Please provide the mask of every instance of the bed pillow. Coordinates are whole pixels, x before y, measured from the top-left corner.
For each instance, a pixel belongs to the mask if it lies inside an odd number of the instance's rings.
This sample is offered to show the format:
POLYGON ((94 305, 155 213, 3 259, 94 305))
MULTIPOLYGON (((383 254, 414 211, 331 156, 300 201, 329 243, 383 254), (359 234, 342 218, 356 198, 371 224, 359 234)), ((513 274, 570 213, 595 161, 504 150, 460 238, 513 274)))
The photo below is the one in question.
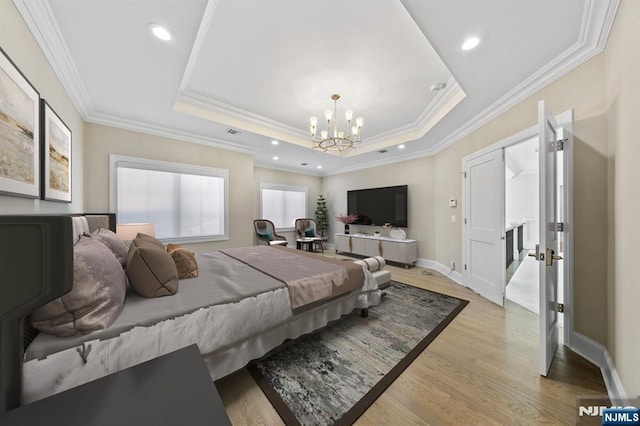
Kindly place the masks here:
POLYGON ((114 255, 123 267, 125 265, 126 259, 128 253, 128 249, 124 242, 112 231, 104 228, 100 228, 90 235, 98 240, 106 246, 114 255))
POLYGON ((139 233, 138 233, 133 241, 138 240, 138 242, 144 241, 142 242, 150 243, 164 250, 164 246, 163 243, 158 240, 154 237, 147 234, 139 233))
POLYGON ((118 317, 122 309, 126 292, 126 279, 125 274, 120 264, 108 248, 98 240, 82 235, 73 248, 73 288, 70 292, 35 310, 30 316, 31 324, 40 331, 61 337, 74 335, 79 333, 84 334, 109 327, 118 317))
POLYGON ((86 217, 82 216, 72 216, 73 238, 73 243, 77 242, 82 235, 90 232, 89 225, 86 217))
POLYGON ((127 257, 126 264, 126 273, 130 284, 134 291, 144 297, 157 297, 173 295, 178 291, 178 274, 176 266, 171 256, 165 251, 163 246, 160 247, 152 241, 138 236, 131 243, 127 257))
POLYGON ((185 248, 175 244, 168 244, 167 249, 175 264, 178 272, 179 279, 183 279, 196 278, 198 275, 198 266, 194 253, 185 248))

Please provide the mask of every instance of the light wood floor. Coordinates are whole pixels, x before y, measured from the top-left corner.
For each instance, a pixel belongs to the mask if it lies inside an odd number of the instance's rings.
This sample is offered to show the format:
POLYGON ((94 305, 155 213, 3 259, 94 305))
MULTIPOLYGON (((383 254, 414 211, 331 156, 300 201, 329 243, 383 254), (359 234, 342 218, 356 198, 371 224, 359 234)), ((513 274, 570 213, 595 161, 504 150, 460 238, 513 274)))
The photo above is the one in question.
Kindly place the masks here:
MULTIPOLYGON (((466 299, 471 301, 452 322, 355 423, 359 425, 380 424, 473 424, 576 424, 576 395, 607 395, 600 370, 567 349, 561 348, 555 357, 549 377, 545 378, 538 375, 538 316, 511 302, 503 309, 489 302, 467 289, 443 277, 422 275, 424 269, 416 267, 410 269, 388 266, 394 280, 466 299)), ((244 369, 216 383, 233 425, 282 425, 280 418, 247 371, 244 369)))

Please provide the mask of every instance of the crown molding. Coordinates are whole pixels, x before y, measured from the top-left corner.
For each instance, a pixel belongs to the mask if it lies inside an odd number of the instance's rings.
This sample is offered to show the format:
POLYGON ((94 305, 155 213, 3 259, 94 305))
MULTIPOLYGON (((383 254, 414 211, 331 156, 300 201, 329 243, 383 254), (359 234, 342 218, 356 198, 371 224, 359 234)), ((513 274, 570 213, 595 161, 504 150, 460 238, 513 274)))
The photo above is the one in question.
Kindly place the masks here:
POLYGON ((286 134, 293 138, 299 138, 304 140, 308 144, 309 135, 298 129, 284 124, 269 118, 211 98, 201 93, 191 90, 186 90, 179 93, 176 100, 176 109, 192 114, 194 113, 191 108, 186 109, 181 107, 182 103, 202 110, 202 113, 197 113, 197 115, 207 118, 211 112, 218 120, 226 124, 237 126, 243 130, 256 132, 256 128, 262 130, 266 128, 282 134, 286 134), (225 117, 230 118, 225 121, 225 117))
POLYGON ((384 166, 407 161, 427 157, 435 155, 431 150, 421 150, 411 153, 405 154, 391 158, 386 158, 365 162, 355 165, 335 169, 329 172, 325 172, 323 176, 329 176, 352 172, 368 169, 370 168, 384 166))
POLYGON ((214 15, 220 0, 208 0, 200 25, 198 29, 190 55, 177 93, 180 94, 187 91, 187 84, 190 79, 203 46, 214 15))
MULTIPOLYGON (((189 81, 193 73, 217 8, 219 0, 209 0, 199 27, 179 88, 174 108, 183 112, 218 122, 244 130, 279 138, 289 142, 304 146, 308 144, 309 135, 300 129, 221 101, 189 88, 189 81)), ((452 75, 447 82, 447 87, 433 99, 413 122, 406 125, 377 135, 367 140, 367 145, 373 148, 360 152, 365 152, 421 138, 443 117, 461 101, 466 95, 452 75)))
POLYGON ((49 4, 49 0, 30 1, 24 0, 12 0, 58 78, 76 108, 84 120, 91 116, 95 111, 88 93, 76 68, 49 4))
MULTIPOLYGON (((586 0, 585 13, 578 42, 562 53, 508 93, 493 103, 432 147, 389 159, 377 160, 337 169, 329 173, 313 174, 298 170, 290 170, 297 173, 326 176, 343 173, 435 155, 458 141, 587 61, 604 50, 621 0, 586 0)), ((30 1, 26 0, 13 0, 14 3, 74 105, 84 120, 88 122, 171 138, 239 152, 251 154, 255 151, 242 145, 205 136, 96 112, 67 47, 50 7, 49 0, 30 1)), ((207 107, 211 103, 209 99, 198 99, 197 95, 186 90, 186 83, 189 78, 218 4, 220 0, 209 0, 181 83, 178 99, 185 97, 189 103, 203 101, 207 107)), ((307 142, 307 135, 294 128, 277 126, 284 133, 275 138, 292 141, 302 139, 307 142)), ((429 107, 445 100, 444 94, 435 99, 416 121, 415 128, 419 128, 430 120, 429 107)), ((254 114, 256 122, 267 126, 276 122, 254 114)), ((230 110, 227 105, 220 103, 216 105, 228 114, 230 110)), ((274 168, 275 166, 260 162, 255 163, 261 167, 274 168)), ((448 84, 448 90, 453 90, 457 84, 448 84)), ((235 114, 242 116, 242 110, 236 109, 235 114)), ((284 168, 278 164, 278 170, 284 168)))
POLYGON ((190 132, 178 130, 139 121, 130 120, 125 118, 99 113, 95 113, 86 122, 127 130, 168 138, 176 140, 204 145, 211 147, 253 155, 256 151, 247 146, 215 138, 213 138, 190 132))
MULTIPOLYGON (((218 122, 247 131, 262 134, 302 146, 307 146, 309 142, 309 135, 299 129, 235 106, 212 98, 206 95, 190 89, 183 88, 177 95, 175 109, 182 112, 218 122)), ((463 99, 466 95, 452 76, 447 83, 447 88, 436 96, 414 122, 367 139, 367 148, 360 151, 362 153, 421 138, 463 99)))
POLYGON ((301 170, 297 168, 290 166, 278 164, 274 164, 254 159, 254 167, 264 168, 277 171, 288 172, 292 173, 312 176, 317 177, 321 177, 326 175, 322 172, 316 172, 309 170, 301 170))
POLYGON ((435 155, 510 109, 587 61, 604 50, 619 4, 619 0, 598 1, 594 0, 588 0, 585 4, 586 13, 582 23, 579 40, 520 84, 479 113, 437 144, 433 146, 432 150, 435 155))
POLYGON ((404 126, 381 133, 371 138, 367 138, 367 146, 371 145, 376 146, 368 151, 381 148, 400 143, 407 142, 421 138, 432 128, 449 112, 460 102, 467 96, 454 78, 450 77, 444 90, 438 93, 417 118, 415 121, 404 126))

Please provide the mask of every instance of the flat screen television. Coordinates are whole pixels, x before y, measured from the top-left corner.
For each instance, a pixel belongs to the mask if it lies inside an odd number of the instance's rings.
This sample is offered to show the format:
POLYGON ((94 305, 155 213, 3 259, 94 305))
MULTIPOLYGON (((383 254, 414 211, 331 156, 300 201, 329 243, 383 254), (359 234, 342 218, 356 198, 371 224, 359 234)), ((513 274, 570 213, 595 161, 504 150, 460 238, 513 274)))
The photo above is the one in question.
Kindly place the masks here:
POLYGON ((408 185, 386 187, 355 190, 351 190, 347 192, 348 204, 348 213, 352 213, 358 215, 358 220, 353 224, 362 225, 382 226, 387 222, 396 227, 408 227, 407 201, 408 185))

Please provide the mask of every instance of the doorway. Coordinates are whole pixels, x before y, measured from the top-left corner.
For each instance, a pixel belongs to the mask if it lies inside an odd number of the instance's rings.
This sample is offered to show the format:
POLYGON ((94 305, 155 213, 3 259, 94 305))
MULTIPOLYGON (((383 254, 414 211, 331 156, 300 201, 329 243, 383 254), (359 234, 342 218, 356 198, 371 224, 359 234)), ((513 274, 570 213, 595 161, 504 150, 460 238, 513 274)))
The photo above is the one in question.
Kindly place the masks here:
POLYGON ((507 244, 506 269, 505 283, 506 287, 506 298, 539 316, 539 270, 537 261, 528 255, 539 242, 539 181, 538 136, 505 147, 505 228, 507 244))
MULTIPOLYGON (((505 280, 506 289, 505 294, 506 299, 538 315, 540 310, 539 295, 539 268, 536 259, 530 255, 539 243, 539 172, 538 149, 539 141, 537 136, 505 147, 505 222, 506 242, 513 240, 511 244, 507 243, 506 269, 505 280)), ((557 173, 558 217, 561 222, 564 217, 563 152, 559 152, 557 173)), ((558 302, 563 303, 563 276, 561 267, 558 282, 558 302)), ((559 312, 558 319, 559 326, 563 325, 563 315, 559 312)), ((564 234, 560 233, 560 247, 563 248, 564 234)), ((560 256, 564 254, 561 248, 560 256)))
MULTIPOLYGON (((564 319, 564 343, 571 347, 572 317, 572 231, 572 150, 573 110, 554 116, 544 101, 540 101, 538 107, 538 125, 530 128, 467 156, 462 159, 463 186, 462 191, 464 221, 462 226, 464 282, 471 289, 500 306, 504 306, 506 290, 506 267, 516 258, 520 260, 526 245, 532 245, 531 239, 525 243, 527 217, 515 217, 512 223, 505 221, 505 181, 507 177, 505 153, 507 148, 533 139, 538 145, 538 232, 539 250, 526 254, 534 256, 539 272, 538 298, 540 333, 540 374, 546 375, 558 345, 559 329, 558 312, 568 313, 564 319), (558 291, 558 283, 562 279, 565 288, 558 291)), ((535 227, 535 214, 529 228, 535 227)))

